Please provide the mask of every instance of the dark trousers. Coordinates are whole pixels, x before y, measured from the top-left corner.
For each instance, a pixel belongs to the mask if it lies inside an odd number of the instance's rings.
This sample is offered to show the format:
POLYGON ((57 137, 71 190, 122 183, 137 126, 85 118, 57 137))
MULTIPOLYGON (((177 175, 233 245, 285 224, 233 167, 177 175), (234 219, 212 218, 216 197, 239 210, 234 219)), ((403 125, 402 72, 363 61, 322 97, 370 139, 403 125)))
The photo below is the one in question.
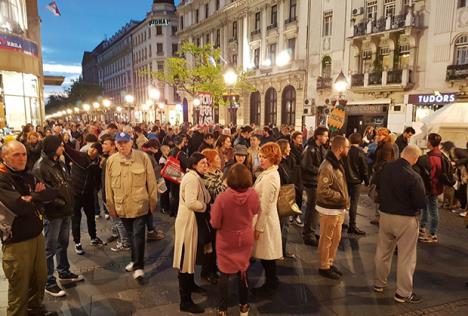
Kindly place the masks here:
POLYGON ((349 221, 349 227, 351 228, 355 228, 356 226, 357 209, 360 195, 360 184, 349 184, 348 182, 348 189, 350 197, 349 221))
POLYGON ((154 231, 155 229, 153 214, 150 212, 149 211, 146 217, 146 222, 147 230, 150 231, 154 231))
POLYGON ((170 210, 170 188, 171 186, 169 181, 165 180, 166 186, 167 188, 166 192, 165 192, 160 195, 160 198, 161 208, 167 212, 170 210))
POLYGON ((47 272, 45 254, 45 244, 44 237, 41 232, 37 237, 22 242, 7 244, 3 244, 2 248, 3 256, 2 264, 5 275, 8 281, 8 302, 7 315, 34 315, 41 310, 44 293, 47 277, 47 272))
POLYGON ((305 189, 307 197, 306 211, 305 213, 303 233, 303 240, 311 240, 315 239, 315 232, 319 221, 319 217, 317 212, 315 208, 316 206, 316 194, 317 188, 314 187, 310 188, 305 189))
POLYGON ((123 224, 127 232, 131 248, 131 260, 133 264, 134 269, 144 269, 145 240, 145 232, 147 217, 146 215, 135 218, 121 218, 123 224))
POLYGON ((73 239, 76 244, 80 243, 81 234, 80 231, 80 227, 82 215, 81 209, 83 208, 84 212, 86 216, 87 222, 88 233, 91 239, 96 238, 96 232, 95 209, 95 202, 93 193, 88 195, 75 196, 74 203, 74 212, 71 220, 72 222, 72 233, 73 239))
POLYGON ((177 215, 179 203, 179 195, 180 185, 176 184, 171 182, 170 187, 170 192, 171 196, 170 201, 170 215, 175 217, 177 215))
POLYGON ((266 280, 265 284, 272 287, 277 287, 277 286, 279 282, 277 275, 276 260, 261 260, 262 265, 265 271, 265 276, 266 280))
POLYGON ((52 219, 44 219, 44 233, 46 242, 45 248, 47 264, 47 274, 48 274, 46 287, 56 285, 56 279, 54 275, 55 267, 54 257, 56 257, 57 267, 57 273, 62 274, 69 272, 70 266, 67 254, 67 249, 69 244, 70 226, 70 216, 65 216, 67 217, 52 219))
POLYGON ((210 253, 203 254, 203 258, 201 270, 201 276, 203 277, 207 277, 215 275, 218 271, 216 259, 216 234, 214 229, 212 229, 213 236, 212 237, 212 247, 213 251, 210 253))
POLYGON ((280 218, 280 223, 282 239, 282 242, 283 256, 286 256, 287 241, 288 237, 289 229, 289 217, 287 216, 285 216, 280 218))
MULTIPOLYGON (((219 280, 218 287, 220 297, 218 307, 220 311, 227 311, 228 307, 229 297, 229 277, 235 274, 228 274, 222 273, 219 280)), ((238 281, 239 301, 240 305, 244 305, 248 304, 248 280, 247 273, 243 273, 237 272, 238 281)))
POLYGON ((298 204, 299 209, 302 209, 303 199, 303 190, 296 187, 295 190, 296 195, 295 199, 297 206, 298 204))

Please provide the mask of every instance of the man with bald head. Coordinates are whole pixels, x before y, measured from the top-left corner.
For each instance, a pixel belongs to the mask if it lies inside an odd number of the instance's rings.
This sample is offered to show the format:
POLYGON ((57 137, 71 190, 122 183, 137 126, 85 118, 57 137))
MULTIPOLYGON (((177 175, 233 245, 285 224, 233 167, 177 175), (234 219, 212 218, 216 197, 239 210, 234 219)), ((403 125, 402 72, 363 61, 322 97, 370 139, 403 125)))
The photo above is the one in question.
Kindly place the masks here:
POLYGON ((26 171, 27 155, 25 145, 15 140, 4 145, 2 149, 2 163, 0 163, 0 199, 4 207, 0 208, 0 213, 7 209, 15 215, 11 228, 11 233, 0 231, 3 247, 3 268, 5 275, 9 282, 7 315, 52 315, 53 313, 46 312, 42 304, 47 276, 44 237, 42 233, 43 225, 40 210, 40 203, 54 199, 54 192, 46 190, 44 185, 26 171))
POLYGON ((401 154, 401 158, 386 163, 380 171, 374 175, 376 180, 378 196, 380 204, 380 218, 379 233, 375 261, 375 268, 374 291, 381 294, 387 286, 387 280, 395 247, 398 247, 397 274, 397 281, 394 301, 401 303, 418 303, 422 301, 413 291, 413 276, 416 264, 416 249, 419 231, 419 217, 421 212, 426 206, 425 199, 425 190, 422 178, 412 168, 417 162, 422 152, 416 145, 407 145, 401 154))

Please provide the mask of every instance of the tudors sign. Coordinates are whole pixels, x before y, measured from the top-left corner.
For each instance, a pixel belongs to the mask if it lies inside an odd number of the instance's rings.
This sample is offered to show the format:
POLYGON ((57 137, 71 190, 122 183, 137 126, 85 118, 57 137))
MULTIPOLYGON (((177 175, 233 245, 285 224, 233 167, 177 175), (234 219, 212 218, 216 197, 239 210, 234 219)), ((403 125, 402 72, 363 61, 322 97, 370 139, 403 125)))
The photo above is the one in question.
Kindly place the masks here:
POLYGON ((152 26, 166 26, 170 25, 170 19, 162 18, 158 18, 160 19, 154 19, 149 22, 149 25, 152 26))
POLYGON ((408 97, 408 103, 411 104, 443 104, 455 102, 456 98, 456 94, 454 93, 444 93, 440 94, 426 94, 414 95, 410 94, 408 97))
POLYGON ((18 52, 29 55, 37 57, 38 55, 38 45, 33 42, 16 36, 4 34, 0 34, 0 50, 8 50, 18 52))

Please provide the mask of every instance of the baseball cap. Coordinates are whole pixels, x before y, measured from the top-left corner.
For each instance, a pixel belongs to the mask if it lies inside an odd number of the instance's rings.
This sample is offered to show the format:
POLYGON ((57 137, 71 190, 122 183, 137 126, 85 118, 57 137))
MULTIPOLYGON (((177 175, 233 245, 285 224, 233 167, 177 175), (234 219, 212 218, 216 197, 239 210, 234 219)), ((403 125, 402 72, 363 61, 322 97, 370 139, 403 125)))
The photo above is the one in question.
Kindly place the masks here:
POLYGON ((128 142, 132 140, 132 137, 127 133, 121 132, 117 134, 115 138, 115 142, 128 142))

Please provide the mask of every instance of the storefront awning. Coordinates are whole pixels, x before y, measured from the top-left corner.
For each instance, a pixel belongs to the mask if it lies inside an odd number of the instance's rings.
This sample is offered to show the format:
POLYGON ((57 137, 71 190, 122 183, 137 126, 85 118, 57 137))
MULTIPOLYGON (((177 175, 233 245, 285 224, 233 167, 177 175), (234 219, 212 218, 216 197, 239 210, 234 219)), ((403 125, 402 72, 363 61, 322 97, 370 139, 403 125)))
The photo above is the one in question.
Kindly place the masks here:
POLYGON ((384 104, 389 104, 391 103, 391 99, 389 98, 385 99, 381 99, 365 100, 353 101, 349 101, 348 100, 347 105, 365 105, 384 104))
POLYGON ((63 84, 65 77, 63 76, 53 76, 47 75, 45 76, 44 77, 44 85, 53 86, 60 86, 63 84))

